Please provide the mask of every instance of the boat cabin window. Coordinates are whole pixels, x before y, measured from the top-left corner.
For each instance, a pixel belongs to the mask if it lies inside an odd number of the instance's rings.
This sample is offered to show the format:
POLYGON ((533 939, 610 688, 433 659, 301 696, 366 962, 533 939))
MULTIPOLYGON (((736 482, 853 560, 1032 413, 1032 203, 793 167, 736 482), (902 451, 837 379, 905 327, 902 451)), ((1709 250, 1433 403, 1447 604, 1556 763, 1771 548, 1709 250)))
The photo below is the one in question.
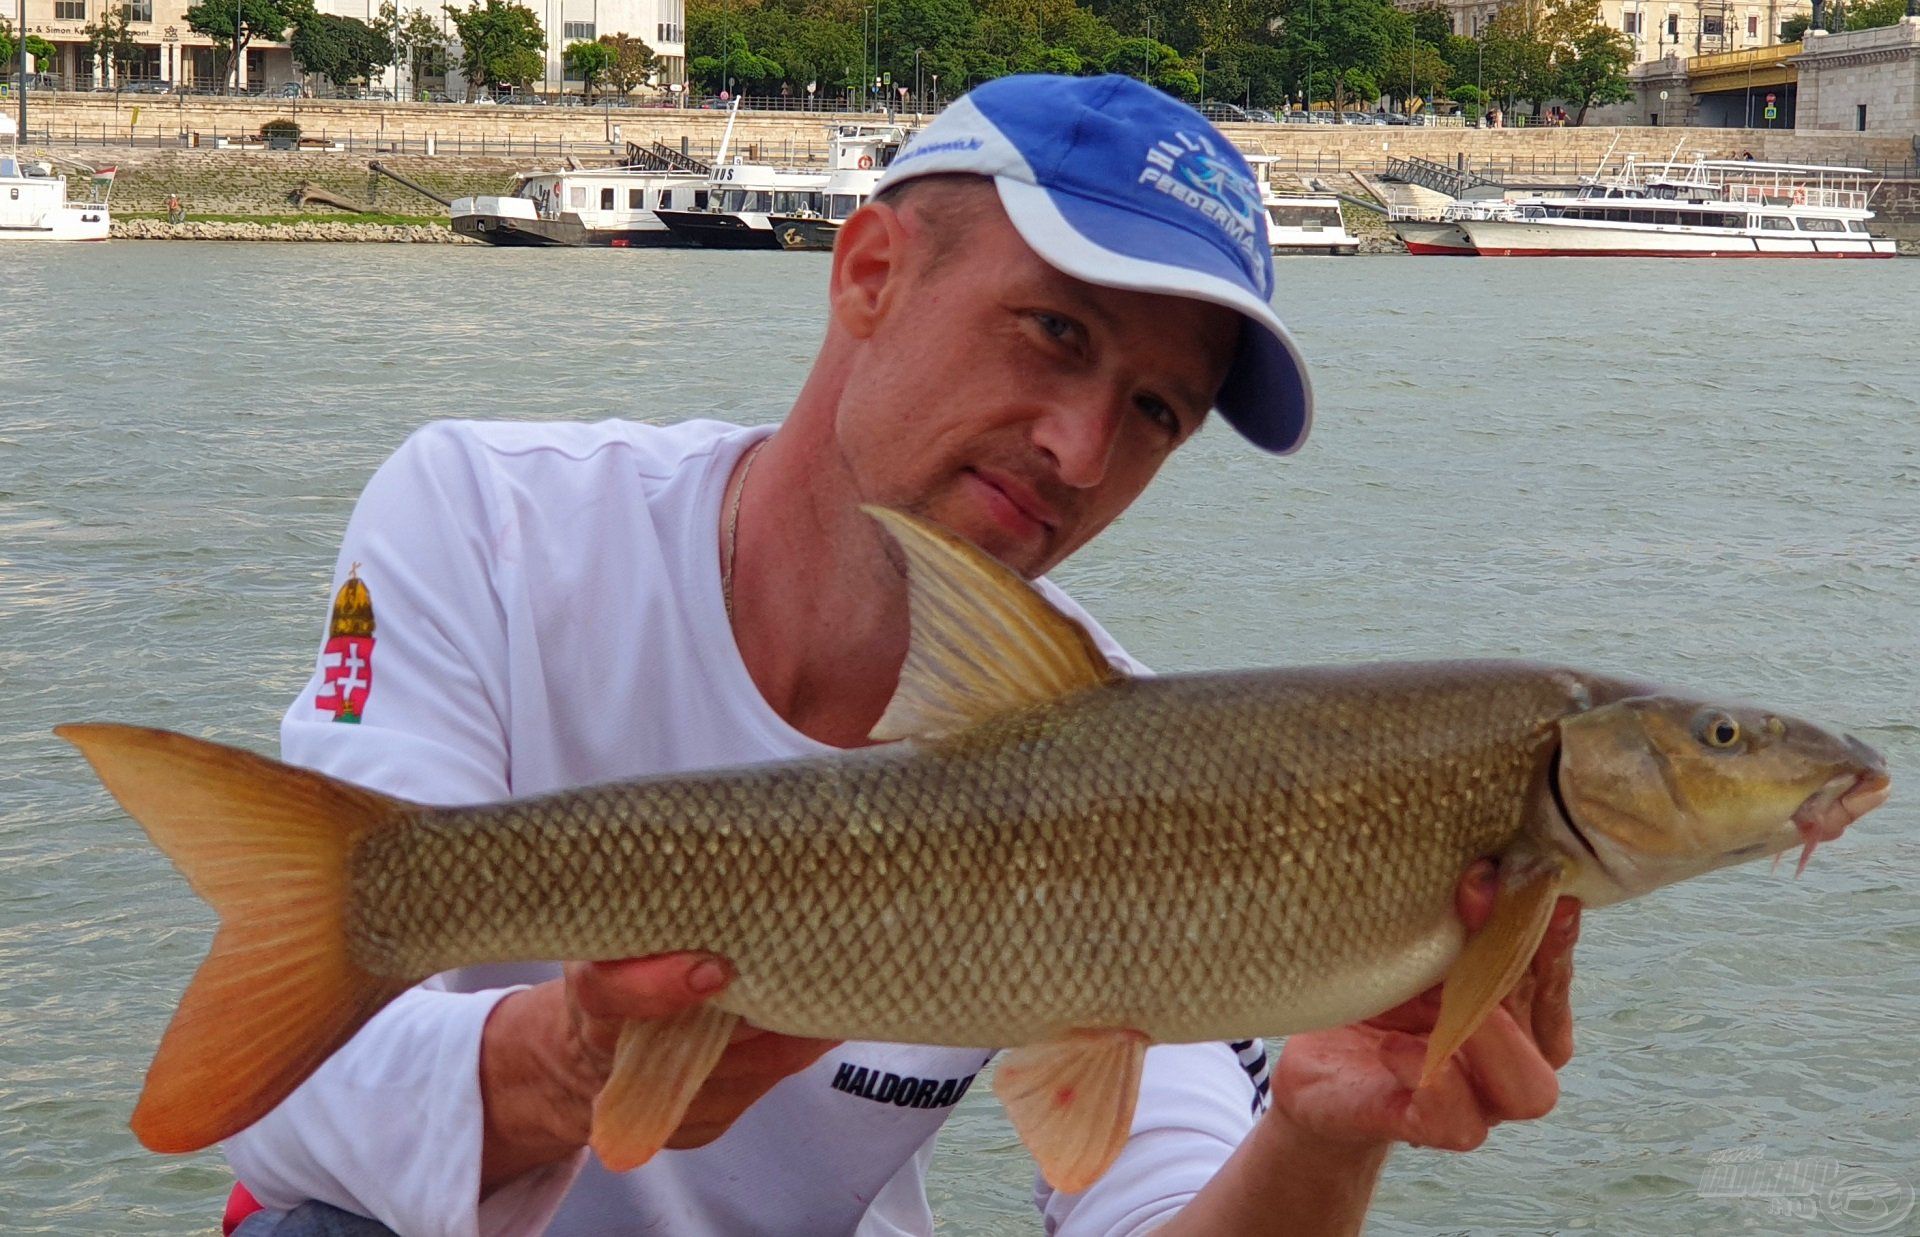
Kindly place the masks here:
POLYGON ((1279 205, 1268 205, 1267 210, 1270 218, 1275 226, 1308 230, 1321 230, 1341 225, 1337 209, 1317 206, 1279 205))
POLYGON ((702 189, 694 192, 694 203, 693 210, 704 211, 709 208, 709 191, 702 189))
POLYGON ((1816 217, 1803 217, 1799 220, 1802 230, 1809 232, 1830 233, 1844 232, 1845 228, 1842 221, 1836 219, 1816 217))
POLYGON ((18 177, 20 173, 13 157, 9 156, 0 156, 0 177, 18 177))
POLYGON ((640 210, 644 208, 645 191, 641 189, 630 189, 628 195, 628 209, 633 210, 640 210))
POLYGON ((615 209, 615 190, 610 187, 606 187, 601 190, 600 197, 600 209, 604 211, 610 211, 615 209))
POLYGON ((569 205, 576 209, 585 209, 587 202, 587 189, 583 186, 570 186, 569 191, 569 205))
POLYGON ((1849 220, 1846 224, 1848 232, 1864 234, 1868 232, 1865 222, 1858 220, 1849 220))
POLYGON ((861 206, 861 196, 850 194, 831 194, 828 198, 827 218, 837 220, 842 220, 847 218, 861 206))
POLYGON ((772 196, 768 191, 731 189, 721 193, 720 211, 727 213, 770 213, 772 196))
POLYGON ((1782 231, 1793 231, 1793 224, 1791 219, 1782 216, 1764 215, 1760 217, 1760 226, 1763 230, 1782 231))
POLYGON ((817 193, 786 191, 773 194, 774 204, 772 213, 785 214, 818 213, 821 205, 821 195, 817 193))

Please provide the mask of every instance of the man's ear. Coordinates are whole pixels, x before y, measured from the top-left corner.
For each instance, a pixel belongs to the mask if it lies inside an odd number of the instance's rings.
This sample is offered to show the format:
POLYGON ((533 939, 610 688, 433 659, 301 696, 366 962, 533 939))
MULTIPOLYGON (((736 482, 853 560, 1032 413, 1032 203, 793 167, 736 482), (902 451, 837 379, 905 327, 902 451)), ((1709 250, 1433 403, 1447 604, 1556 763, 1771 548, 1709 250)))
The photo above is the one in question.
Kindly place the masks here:
POLYGON ((846 220, 834 242, 829 298, 831 316, 853 339, 869 338, 903 289, 909 238, 901 213, 888 202, 870 202, 846 220))

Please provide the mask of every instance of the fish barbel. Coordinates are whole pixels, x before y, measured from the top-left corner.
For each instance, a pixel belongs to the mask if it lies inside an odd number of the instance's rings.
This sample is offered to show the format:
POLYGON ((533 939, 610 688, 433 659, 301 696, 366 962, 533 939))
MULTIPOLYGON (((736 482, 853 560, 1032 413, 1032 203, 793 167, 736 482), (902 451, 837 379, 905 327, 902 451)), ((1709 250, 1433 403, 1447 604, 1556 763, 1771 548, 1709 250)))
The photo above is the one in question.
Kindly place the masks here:
POLYGON ((994 1087, 1050 1182, 1072 1191, 1096 1180, 1125 1142, 1146 1045, 1284 1034, 1371 1017, 1445 980, 1428 1073, 1461 1044, 1519 977, 1562 894, 1599 906, 1738 861, 1829 840, 1887 796, 1885 762, 1864 743, 1773 712, 1674 697, 1626 680, 1525 663, 1463 662, 1119 678, 1081 629, 1006 569, 956 537, 906 516, 874 510, 905 556, 913 632, 900 686, 874 737, 909 741, 796 762, 664 777, 478 807, 431 809, 175 733, 104 724, 60 727, 222 921, 159 1047, 132 1124, 154 1150, 195 1150, 237 1132, 273 1108, 390 999, 431 974, 484 962, 619 958, 697 949, 729 958, 737 977, 716 1001, 667 1021, 627 1024, 595 1113, 593 1147, 612 1168, 632 1167, 662 1146, 740 1020, 801 1036, 1007 1048, 994 1087), (1459 877, 1485 856, 1499 860, 1499 886, 1488 923, 1467 940, 1454 910, 1459 877))

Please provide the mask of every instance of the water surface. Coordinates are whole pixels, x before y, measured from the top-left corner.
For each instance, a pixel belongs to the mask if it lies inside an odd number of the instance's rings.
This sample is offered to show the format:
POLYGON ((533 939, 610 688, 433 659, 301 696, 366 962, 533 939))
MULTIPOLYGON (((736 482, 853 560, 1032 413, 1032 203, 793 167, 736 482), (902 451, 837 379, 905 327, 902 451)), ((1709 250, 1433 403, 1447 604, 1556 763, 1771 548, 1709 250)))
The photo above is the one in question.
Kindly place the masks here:
MULTIPOLYGON (((1297 259, 1281 266, 1279 303, 1313 361, 1321 414, 1308 450, 1286 463, 1261 458, 1216 424, 1179 455, 1143 502, 1059 576, 1134 651, 1161 670, 1382 658, 1520 655, 1625 670, 1762 700, 1843 726, 1889 753, 1897 797, 1794 881, 1755 865, 1588 917, 1575 995, 1580 1047, 1553 1117, 1506 1129, 1468 1157, 1403 1151, 1389 1167, 1372 1233, 1915 1232, 1915 1215, 1873 1231, 1825 1198, 1727 1198, 1701 1185, 1730 1156, 1786 1166, 1829 1161, 1909 1191, 1916 1182, 1920 929, 1915 656, 1920 637, 1920 355, 1909 345, 1920 263, 1799 264, 1297 259)), ((407 432, 433 417, 777 419, 818 343, 826 260, 811 255, 525 252, 420 247, 119 244, 84 248, 13 246, 0 267, 0 1143, 0 1231, 206 1233, 230 1179, 219 1156, 152 1157, 124 1128, 149 1053, 208 937, 212 917, 47 729, 79 717, 144 721, 267 750, 325 621, 332 556, 358 487, 407 432)), ((949 1125, 931 1184, 944 1233, 1033 1233, 1029 1163, 983 1087, 949 1125)))

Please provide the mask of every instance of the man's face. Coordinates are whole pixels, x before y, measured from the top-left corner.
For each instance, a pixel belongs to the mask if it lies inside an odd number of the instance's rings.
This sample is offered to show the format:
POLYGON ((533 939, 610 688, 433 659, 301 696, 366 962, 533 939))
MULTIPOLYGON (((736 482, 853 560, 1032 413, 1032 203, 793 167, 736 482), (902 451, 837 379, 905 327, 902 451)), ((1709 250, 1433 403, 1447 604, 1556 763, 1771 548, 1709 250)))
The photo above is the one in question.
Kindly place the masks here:
POLYGON ((925 223, 904 210, 906 269, 861 346, 842 396, 835 436, 862 499, 922 515, 968 538, 1025 576, 1041 575, 1105 527, 1135 499, 1175 447, 1197 431, 1223 381, 1237 344, 1241 320, 1234 311, 1189 299, 1104 288, 1070 278, 1045 263, 1023 241, 986 185, 988 200, 956 251, 927 271, 925 223))

